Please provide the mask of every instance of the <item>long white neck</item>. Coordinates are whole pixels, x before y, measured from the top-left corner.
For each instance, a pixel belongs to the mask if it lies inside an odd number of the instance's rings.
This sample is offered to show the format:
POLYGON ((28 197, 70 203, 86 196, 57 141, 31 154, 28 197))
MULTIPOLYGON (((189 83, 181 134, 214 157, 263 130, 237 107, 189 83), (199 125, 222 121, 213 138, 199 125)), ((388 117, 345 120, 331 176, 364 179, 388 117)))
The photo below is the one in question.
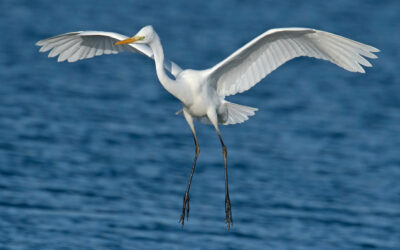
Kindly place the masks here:
POLYGON ((164 66, 164 54, 160 39, 156 32, 153 39, 149 44, 153 52, 156 70, 157 75, 160 82, 165 89, 171 94, 179 99, 180 85, 175 80, 171 79, 165 71, 164 66))

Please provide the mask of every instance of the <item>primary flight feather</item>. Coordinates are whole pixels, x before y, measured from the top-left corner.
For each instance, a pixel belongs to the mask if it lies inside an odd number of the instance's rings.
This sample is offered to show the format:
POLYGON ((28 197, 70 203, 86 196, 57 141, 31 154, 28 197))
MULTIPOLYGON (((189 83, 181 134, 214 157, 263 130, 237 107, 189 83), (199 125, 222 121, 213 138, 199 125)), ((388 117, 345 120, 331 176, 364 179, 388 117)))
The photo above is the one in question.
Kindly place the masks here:
POLYGON ((327 60, 349 71, 365 73, 363 66, 371 68, 371 64, 364 58, 378 58, 374 53, 380 51, 371 46, 337 35, 328 32, 306 28, 289 28, 271 29, 255 38, 212 68, 203 70, 183 70, 176 64, 164 58, 164 54, 159 37, 152 26, 144 26, 134 37, 128 37, 117 33, 97 31, 83 31, 67 33, 39 41, 36 45, 41 46, 40 52, 49 52, 49 57, 58 57, 58 61, 64 61, 73 62, 106 54, 116 54, 125 51, 142 54, 155 60, 156 72, 160 82, 167 91, 181 101, 183 109, 177 112, 183 114, 192 131, 195 144, 195 155, 189 180, 183 200, 182 212, 179 220, 184 226, 184 219, 189 217, 189 191, 197 160, 200 150, 194 126, 194 120, 213 125, 220 139, 224 158, 225 180, 225 220, 228 230, 233 223, 231 205, 229 196, 227 164, 227 152, 219 128, 219 124, 225 125, 245 122, 258 109, 225 101, 226 96, 244 92, 252 87, 271 72, 286 62, 294 58, 302 56, 312 57, 327 60), (169 71, 176 79, 171 79, 164 69, 169 71))

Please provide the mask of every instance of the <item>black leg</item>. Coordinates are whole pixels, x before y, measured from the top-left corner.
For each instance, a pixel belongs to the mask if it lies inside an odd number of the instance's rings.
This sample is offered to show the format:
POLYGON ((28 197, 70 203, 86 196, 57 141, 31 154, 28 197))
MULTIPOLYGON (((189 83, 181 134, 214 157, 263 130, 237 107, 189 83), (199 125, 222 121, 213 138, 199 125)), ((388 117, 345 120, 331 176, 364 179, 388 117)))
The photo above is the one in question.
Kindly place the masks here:
POLYGON ((190 200, 189 196, 189 192, 191 184, 195 169, 198 156, 200 152, 200 148, 197 139, 196 135, 193 131, 193 136, 196 148, 195 151, 195 157, 194 159, 192 168, 188 183, 185 194, 183 200, 182 214, 181 215, 179 221, 182 225, 183 228, 184 224, 185 214, 187 221, 189 218, 189 208, 190 210, 189 204, 189 200, 190 200))
POLYGON ((231 229, 230 228, 233 224, 232 213, 231 204, 229 196, 228 179, 227 158, 227 150, 222 138, 218 125, 218 116, 215 110, 210 110, 207 114, 208 118, 215 128, 220 140, 222 147, 222 151, 224 159, 225 179, 225 215, 226 213, 225 221, 227 225, 227 230, 231 229))
POLYGON ((232 213, 231 204, 229 196, 228 179, 227 160, 227 150, 225 145, 219 132, 218 135, 222 146, 222 150, 224 159, 225 179, 225 210, 226 216, 225 221, 227 225, 227 230, 231 229, 230 228, 233 224, 232 213))

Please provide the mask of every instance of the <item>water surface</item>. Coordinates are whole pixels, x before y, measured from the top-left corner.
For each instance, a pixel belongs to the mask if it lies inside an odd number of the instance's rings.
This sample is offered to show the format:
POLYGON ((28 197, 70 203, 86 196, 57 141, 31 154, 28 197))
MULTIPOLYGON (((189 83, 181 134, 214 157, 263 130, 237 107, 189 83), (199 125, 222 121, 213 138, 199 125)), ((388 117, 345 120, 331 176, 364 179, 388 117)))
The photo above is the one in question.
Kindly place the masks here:
POLYGON ((0 5, 0 146, 0 249, 24 249, 309 249, 400 249, 400 87, 398 65, 399 60, 400 1, 284 1, 168 1, 99 1, 1 0, 0 5), (191 190, 190 220, 182 230, 178 222, 182 201, 194 154, 194 147, 190 130, 182 117, 173 114, 181 105, 158 84, 152 61, 138 55, 125 54, 99 57, 71 64, 59 63, 38 52, 34 44, 38 40, 62 33, 79 30, 103 30, 132 35, 146 24, 152 24, 161 37, 167 57, 185 68, 201 69, 213 66, 252 38, 270 28, 296 26, 323 29, 378 47, 382 51, 365 74, 350 73, 326 62, 310 59, 296 59, 278 69, 249 91, 228 100, 259 108, 257 115, 244 124, 221 128, 229 154, 229 176, 234 225, 229 233, 224 222, 224 179, 223 160, 217 135, 211 127, 196 123, 201 152, 191 190))

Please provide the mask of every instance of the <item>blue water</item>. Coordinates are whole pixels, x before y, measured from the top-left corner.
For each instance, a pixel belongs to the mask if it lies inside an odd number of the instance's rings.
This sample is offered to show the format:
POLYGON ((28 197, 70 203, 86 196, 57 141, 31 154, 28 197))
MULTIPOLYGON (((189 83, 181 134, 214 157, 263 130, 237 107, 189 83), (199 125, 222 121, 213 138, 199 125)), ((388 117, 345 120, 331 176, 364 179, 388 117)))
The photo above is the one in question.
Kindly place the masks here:
POLYGON ((400 249, 400 31, 400 0, 277 1, 120 1, 78 0, 64 1, 42 0, 0 0, 0 249, 235 249, 400 249), (230 232, 226 231, 224 209, 224 181, 223 160, 217 135, 210 126, 196 124, 201 151, 191 190, 190 219, 183 229, 178 223, 182 201, 194 154, 194 147, 190 130, 183 117, 174 115, 181 105, 158 84, 152 61, 139 55, 125 54, 99 57, 71 64, 59 63, 43 54, 34 45, 37 40, 67 32, 81 30, 107 30, 132 35, 146 24, 152 24, 161 37, 167 57, 185 68, 203 69, 212 66, 254 37, 270 28, 294 26, 310 27, 331 31, 374 46, 382 51, 365 74, 350 73, 326 62, 310 59, 296 59, 278 69, 249 91, 228 99, 242 104, 257 107, 261 110, 246 123, 222 128, 222 133, 229 152, 229 178, 234 224, 230 232))

